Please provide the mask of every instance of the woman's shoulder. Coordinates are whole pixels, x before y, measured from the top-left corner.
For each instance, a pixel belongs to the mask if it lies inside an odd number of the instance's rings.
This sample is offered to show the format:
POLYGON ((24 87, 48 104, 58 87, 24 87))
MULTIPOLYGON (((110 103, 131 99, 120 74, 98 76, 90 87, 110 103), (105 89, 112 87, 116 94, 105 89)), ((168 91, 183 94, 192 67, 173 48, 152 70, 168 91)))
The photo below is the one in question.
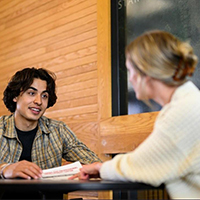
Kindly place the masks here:
POLYGON ((200 92, 199 90, 192 82, 188 81, 188 82, 178 88, 174 93, 172 97, 170 102, 165 106, 163 108, 161 111, 161 115, 168 116, 170 117, 171 115, 175 117, 176 116, 185 115, 186 113, 189 114, 197 114, 200 116, 199 110, 200 108, 200 92))

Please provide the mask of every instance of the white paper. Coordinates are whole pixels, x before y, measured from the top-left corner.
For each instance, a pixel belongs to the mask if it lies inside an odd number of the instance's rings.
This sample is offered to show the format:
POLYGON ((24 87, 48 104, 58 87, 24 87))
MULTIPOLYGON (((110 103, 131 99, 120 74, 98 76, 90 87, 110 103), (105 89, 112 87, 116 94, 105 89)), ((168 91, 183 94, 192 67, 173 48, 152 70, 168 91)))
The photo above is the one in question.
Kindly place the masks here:
POLYGON ((69 164, 58 167, 48 169, 44 170, 43 171, 42 175, 42 179, 65 179, 65 180, 74 175, 80 172, 80 170, 78 169, 82 168, 82 166, 80 162, 78 161, 70 164, 69 164))

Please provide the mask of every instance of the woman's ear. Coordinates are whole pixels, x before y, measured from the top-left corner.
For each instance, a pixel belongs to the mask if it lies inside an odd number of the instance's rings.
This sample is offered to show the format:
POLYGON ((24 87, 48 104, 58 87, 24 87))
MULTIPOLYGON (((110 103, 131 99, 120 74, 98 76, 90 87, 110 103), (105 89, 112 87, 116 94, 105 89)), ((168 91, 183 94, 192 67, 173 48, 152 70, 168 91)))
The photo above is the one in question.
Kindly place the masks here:
POLYGON ((145 76, 146 82, 146 84, 152 85, 153 78, 149 76, 145 76))
POLYGON ((146 77, 146 82, 148 82, 152 81, 152 78, 151 77, 146 75, 145 79, 146 77))

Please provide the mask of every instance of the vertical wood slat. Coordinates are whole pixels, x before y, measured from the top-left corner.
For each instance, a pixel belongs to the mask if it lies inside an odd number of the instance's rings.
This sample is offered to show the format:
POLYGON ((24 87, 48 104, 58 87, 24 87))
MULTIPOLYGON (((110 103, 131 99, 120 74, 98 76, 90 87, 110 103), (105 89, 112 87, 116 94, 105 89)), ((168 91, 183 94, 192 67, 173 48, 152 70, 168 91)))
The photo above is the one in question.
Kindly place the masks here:
POLYGON ((98 72, 98 94, 99 114, 99 120, 106 118, 111 117, 111 43, 110 16, 110 1, 106 1, 98 0, 97 3, 97 33, 98 37, 97 46, 98 52, 97 56, 98 72))
MULTIPOLYGON (((100 148, 100 134, 101 136, 100 127, 100 122, 101 120, 106 118, 111 117, 112 108, 111 107, 111 44, 110 15, 110 1, 107 1, 97 0, 97 33, 98 37, 97 46, 98 51, 97 55, 98 75, 98 104, 99 108, 98 117, 98 129, 99 137, 98 141, 99 141, 98 147, 99 153, 99 157, 104 161, 111 159, 111 156, 107 155, 101 153, 100 148)), ((98 192, 98 198, 101 199, 112 199, 112 192, 110 191, 105 191, 103 192, 98 192)))

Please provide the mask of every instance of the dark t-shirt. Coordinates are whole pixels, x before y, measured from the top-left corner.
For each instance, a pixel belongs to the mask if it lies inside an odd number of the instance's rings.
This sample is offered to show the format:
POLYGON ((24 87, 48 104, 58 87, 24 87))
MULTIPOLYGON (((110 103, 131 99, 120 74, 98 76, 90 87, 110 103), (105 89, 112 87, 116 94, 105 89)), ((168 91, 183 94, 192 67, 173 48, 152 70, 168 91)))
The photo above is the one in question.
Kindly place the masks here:
MULTIPOLYGON (((22 143, 23 149, 22 153, 20 157, 19 161, 22 160, 26 160, 31 162, 31 152, 32 146, 36 133, 38 129, 38 127, 37 127, 30 131, 22 131, 18 129, 15 126, 18 136, 18 137, 21 143, 22 143)), ((14 191, 12 192, 5 192, 0 199, 5 199, 9 200, 14 199, 42 199, 42 194, 41 196, 40 192, 31 192, 31 193, 27 191, 14 191)))
POLYGON ((18 137, 22 144, 23 150, 21 155, 19 161, 24 160, 31 161, 29 162, 33 161, 31 159, 31 152, 32 146, 36 133, 38 129, 38 125, 37 127, 30 131, 22 131, 18 129, 15 126, 18 136, 18 137))

